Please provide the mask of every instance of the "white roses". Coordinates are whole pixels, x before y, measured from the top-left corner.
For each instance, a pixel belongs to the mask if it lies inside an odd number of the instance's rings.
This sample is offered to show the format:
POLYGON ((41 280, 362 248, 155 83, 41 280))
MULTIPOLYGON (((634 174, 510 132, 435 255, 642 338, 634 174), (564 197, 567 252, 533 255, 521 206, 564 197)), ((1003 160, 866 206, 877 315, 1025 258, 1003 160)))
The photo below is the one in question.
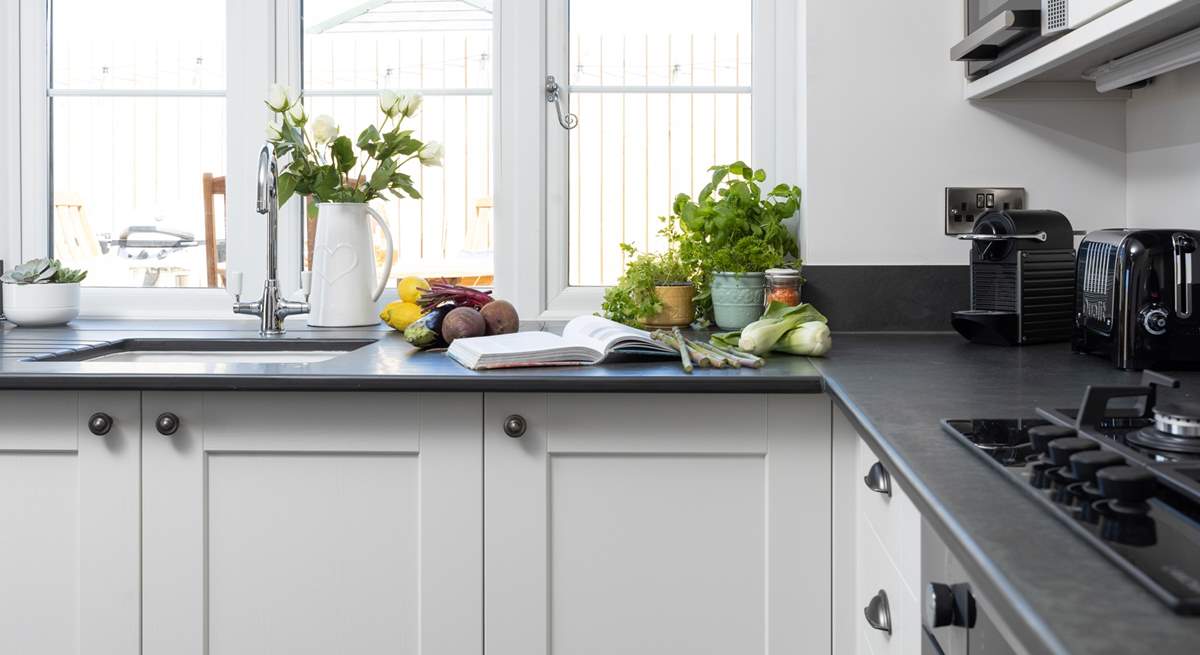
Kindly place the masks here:
POLYGON ((295 90, 285 85, 274 83, 269 86, 266 102, 269 108, 276 112, 284 112, 293 107, 296 103, 297 95, 295 90))
POLYGON ((313 120, 312 127, 312 131, 313 137, 316 143, 321 144, 328 143, 334 140, 338 135, 339 130, 333 118, 328 115, 320 115, 313 120))
POLYGON ((422 96, 418 94, 401 94, 391 90, 383 90, 379 96, 379 108, 387 117, 392 118, 399 116, 410 117, 415 114, 422 102, 422 96))
POLYGON ((440 143, 436 141, 430 141, 423 146, 419 152, 419 158, 422 165, 427 166, 442 166, 444 154, 444 146, 440 143))

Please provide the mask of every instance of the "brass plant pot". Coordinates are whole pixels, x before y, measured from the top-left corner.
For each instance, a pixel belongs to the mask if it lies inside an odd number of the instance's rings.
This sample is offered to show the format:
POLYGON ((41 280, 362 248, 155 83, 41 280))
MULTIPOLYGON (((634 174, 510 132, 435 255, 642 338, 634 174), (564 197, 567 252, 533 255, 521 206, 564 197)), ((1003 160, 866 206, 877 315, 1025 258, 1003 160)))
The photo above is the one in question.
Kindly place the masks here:
POLYGON ((657 314, 647 317, 644 323, 647 328, 659 328, 684 327, 693 323, 695 313, 695 307, 694 303, 695 289, 691 283, 670 285, 660 285, 655 287, 655 292, 662 304, 662 308, 657 314))

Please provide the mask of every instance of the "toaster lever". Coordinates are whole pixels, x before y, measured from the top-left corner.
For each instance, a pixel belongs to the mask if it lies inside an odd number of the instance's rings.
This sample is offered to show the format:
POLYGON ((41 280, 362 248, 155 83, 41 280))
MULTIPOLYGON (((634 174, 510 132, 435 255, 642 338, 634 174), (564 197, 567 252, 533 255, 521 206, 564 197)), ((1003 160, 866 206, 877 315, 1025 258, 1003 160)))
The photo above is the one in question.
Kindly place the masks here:
POLYGON ((1196 250, 1196 240, 1188 234, 1177 233, 1172 236, 1173 249, 1175 258, 1174 267, 1175 286, 1174 293, 1174 303, 1175 313, 1179 318, 1186 319, 1192 315, 1193 307, 1192 291, 1191 287, 1192 279, 1192 255, 1196 250))

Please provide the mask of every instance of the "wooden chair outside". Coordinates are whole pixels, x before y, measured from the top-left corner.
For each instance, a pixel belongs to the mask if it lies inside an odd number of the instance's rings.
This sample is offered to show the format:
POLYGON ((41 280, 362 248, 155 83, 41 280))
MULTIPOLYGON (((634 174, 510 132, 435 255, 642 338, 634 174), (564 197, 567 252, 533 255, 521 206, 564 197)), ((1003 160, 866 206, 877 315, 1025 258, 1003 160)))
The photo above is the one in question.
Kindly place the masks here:
POLYGON ((54 252, 56 258, 70 262, 86 262, 98 257, 102 252, 97 236, 92 230, 79 195, 72 193, 54 195, 54 252))
POLYGON ((203 173, 203 202, 205 226, 205 242, 207 277, 208 287, 223 287, 225 282, 225 266, 218 260, 219 252, 216 231, 215 196, 222 195, 222 226, 224 227, 227 214, 226 200, 226 180, 224 176, 216 177, 209 173, 203 173))

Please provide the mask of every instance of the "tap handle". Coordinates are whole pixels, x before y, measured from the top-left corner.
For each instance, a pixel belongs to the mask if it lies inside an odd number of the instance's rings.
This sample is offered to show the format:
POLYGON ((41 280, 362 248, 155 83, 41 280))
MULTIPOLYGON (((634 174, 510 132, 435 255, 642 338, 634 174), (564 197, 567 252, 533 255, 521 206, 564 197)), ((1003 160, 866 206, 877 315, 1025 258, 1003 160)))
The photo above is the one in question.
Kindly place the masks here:
POLYGON ((306 300, 309 298, 311 291, 312 271, 301 271, 300 275, 301 279, 301 287, 304 299, 306 300))
POLYGON ((237 301, 240 297, 242 290, 242 283, 243 279, 242 272, 238 271, 229 271, 227 274, 226 287, 227 293, 232 294, 237 301))

